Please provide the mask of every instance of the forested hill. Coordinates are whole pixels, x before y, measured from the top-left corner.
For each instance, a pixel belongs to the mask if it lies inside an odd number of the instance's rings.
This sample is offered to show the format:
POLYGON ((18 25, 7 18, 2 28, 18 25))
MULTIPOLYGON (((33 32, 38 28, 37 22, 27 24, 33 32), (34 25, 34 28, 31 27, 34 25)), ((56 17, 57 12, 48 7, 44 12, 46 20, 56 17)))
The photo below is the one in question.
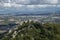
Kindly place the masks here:
POLYGON ((51 23, 42 24, 38 22, 36 22, 30 21, 32 22, 27 21, 29 22, 24 22, 23 24, 19 26, 15 29, 11 31, 10 31, 0 40, 60 40, 60 25, 59 24, 55 24, 51 23))

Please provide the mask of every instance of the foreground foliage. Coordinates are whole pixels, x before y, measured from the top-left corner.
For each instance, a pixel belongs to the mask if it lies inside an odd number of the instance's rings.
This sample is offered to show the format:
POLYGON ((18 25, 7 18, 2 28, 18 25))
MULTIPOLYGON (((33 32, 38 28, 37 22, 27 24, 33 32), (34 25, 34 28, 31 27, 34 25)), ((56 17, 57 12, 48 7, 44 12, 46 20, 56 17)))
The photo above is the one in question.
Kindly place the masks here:
POLYGON ((43 24, 43 25, 38 22, 32 22, 34 21, 30 22, 28 21, 26 24, 25 22, 21 25, 17 27, 19 28, 15 30, 10 33, 7 34, 7 36, 2 38, 2 40, 60 40, 60 25, 56 24, 49 23, 43 24), (16 35, 17 36, 13 37, 13 34, 16 30, 16 35))

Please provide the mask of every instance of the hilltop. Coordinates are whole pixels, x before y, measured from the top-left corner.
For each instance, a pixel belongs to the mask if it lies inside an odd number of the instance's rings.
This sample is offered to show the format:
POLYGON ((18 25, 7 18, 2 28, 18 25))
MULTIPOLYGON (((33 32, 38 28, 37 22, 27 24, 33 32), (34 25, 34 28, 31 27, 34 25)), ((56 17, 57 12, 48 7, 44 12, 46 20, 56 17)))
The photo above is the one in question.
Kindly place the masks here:
POLYGON ((59 24, 55 24, 51 23, 42 24, 38 22, 36 22, 30 21, 32 22, 26 21, 28 22, 23 22, 22 25, 20 25, 14 29, 10 30, 2 39, 3 40, 60 40, 60 30, 59 32, 60 28, 59 30, 60 26, 59 24))

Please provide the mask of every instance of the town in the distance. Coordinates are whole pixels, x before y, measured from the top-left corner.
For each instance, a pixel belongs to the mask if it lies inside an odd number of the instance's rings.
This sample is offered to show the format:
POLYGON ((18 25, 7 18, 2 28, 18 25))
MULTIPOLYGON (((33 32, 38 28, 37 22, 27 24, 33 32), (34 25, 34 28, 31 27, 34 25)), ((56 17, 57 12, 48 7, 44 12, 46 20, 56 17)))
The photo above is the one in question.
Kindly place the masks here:
POLYGON ((60 21, 60 15, 59 17, 60 14, 56 14, 55 13, 51 14, 19 14, 15 15, 14 13, 14 15, 10 15, 6 14, 7 15, 3 14, 5 15, 1 14, 0 17, 0 35, 1 35, 10 30, 15 28, 19 25, 22 25, 23 22, 27 22, 28 20, 31 21, 39 22, 43 24, 48 23, 46 22, 53 23, 58 23, 59 25, 60 21))

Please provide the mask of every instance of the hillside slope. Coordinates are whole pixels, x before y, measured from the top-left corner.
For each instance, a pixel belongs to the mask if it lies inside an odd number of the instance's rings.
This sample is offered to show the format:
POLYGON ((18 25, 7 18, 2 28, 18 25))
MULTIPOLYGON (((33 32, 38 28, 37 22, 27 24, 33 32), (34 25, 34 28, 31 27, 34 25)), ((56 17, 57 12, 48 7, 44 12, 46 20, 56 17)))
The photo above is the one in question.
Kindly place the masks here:
POLYGON ((42 25, 41 23, 37 22, 32 22, 34 21, 31 22, 27 21, 29 22, 24 22, 23 24, 19 26, 15 29, 11 31, 10 31, 5 35, 7 36, 5 36, 0 40, 60 40, 60 30, 59 32, 60 28, 60 25, 56 24, 52 24, 48 23, 42 25))

